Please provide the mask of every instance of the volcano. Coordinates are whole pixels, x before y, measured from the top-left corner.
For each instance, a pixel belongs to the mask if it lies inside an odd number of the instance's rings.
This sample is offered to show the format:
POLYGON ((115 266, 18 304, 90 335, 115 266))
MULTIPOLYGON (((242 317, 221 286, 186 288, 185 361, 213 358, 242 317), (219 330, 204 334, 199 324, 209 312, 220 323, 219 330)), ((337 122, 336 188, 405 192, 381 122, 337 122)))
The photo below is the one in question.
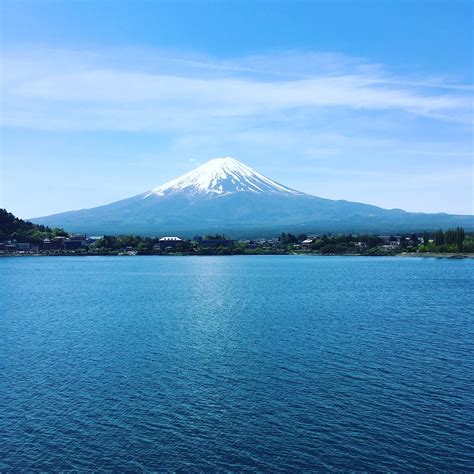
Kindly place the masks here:
POLYGON ((72 211, 31 219, 32 222, 65 229, 72 232, 102 235, 130 234, 147 235, 179 234, 185 236, 191 236, 198 233, 225 233, 235 236, 253 237, 274 235, 283 231, 306 233, 350 232, 385 233, 413 232, 460 226, 468 230, 474 229, 474 216, 451 215, 442 213, 432 214, 406 212, 400 209, 387 210, 376 206, 342 200, 331 200, 306 194, 277 183, 235 159, 227 157, 213 159, 180 177, 139 195, 95 208, 72 211))

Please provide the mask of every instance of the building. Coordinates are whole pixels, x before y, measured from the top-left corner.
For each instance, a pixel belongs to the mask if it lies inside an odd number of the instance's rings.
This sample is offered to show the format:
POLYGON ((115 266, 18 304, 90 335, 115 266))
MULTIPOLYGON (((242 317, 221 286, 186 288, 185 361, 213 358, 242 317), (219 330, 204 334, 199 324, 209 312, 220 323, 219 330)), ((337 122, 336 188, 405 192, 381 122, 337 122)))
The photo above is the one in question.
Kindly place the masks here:
POLYGON ((6 252, 15 252, 17 249, 17 241, 15 240, 10 240, 12 241, 7 241, 5 247, 6 252))
POLYGON ((85 234, 79 234, 75 233, 71 235, 70 238, 72 240, 86 241, 87 237, 85 234))
POLYGON ((87 243, 87 236, 84 234, 72 234, 70 238, 64 240, 64 246, 65 250, 77 250, 81 248, 86 247, 87 243))
POLYGON ((64 249, 64 243, 66 239, 65 237, 59 236, 58 237, 54 237, 50 242, 50 249, 53 250, 60 250, 64 249))
POLYGON ((400 240, 396 238, 390 238, 389 243, 388 241, 388 246, 391 248, 396 248, 400 247, 400 240))
POLYGON ((158 245, 161 250, 174 250, 177 246, 179 244, 183 242, 183 239, 180 238, 175 236, 168 236, 164 237, 161 237, 158 242, 158 245))
POLYGON ((71 251, 72 250, 76 250, 81 248, 84 247, 83 242, 84 241, 78 240, 77 240, 68 239, 64 240, 64 249, 67 250, 71 251))
POLYGON ((252 249, 252 250, 257 248, 257 244, 254 240, 242 239, 237 242, 240 244, 244 244, 248 249, 252 249))
POLYGON ((103 239, 103 236, 88 236, 86 240, 86 245, 96 244, 96 243, 102 239, 103 239))
POLYGON ((300 243, 300 244, 302 248, 306 250, 310 250, 313 243, 313 239, 309 238, 304 240, 300 243))
POLYGON ((267 241, 267 245, 273 248, 278 249, 282 248, 283 245, 282 245, 281 241, 277 238, 273 238, 267 241))

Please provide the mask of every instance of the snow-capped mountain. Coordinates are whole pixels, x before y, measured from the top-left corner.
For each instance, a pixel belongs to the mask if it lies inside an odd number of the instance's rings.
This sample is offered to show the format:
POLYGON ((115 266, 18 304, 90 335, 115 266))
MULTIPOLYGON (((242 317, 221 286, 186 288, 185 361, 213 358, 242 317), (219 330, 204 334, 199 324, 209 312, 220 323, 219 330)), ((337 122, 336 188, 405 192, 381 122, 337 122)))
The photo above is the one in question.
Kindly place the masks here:
POLYGON ((231 157, 213 159, 200 166, 188 173, 178 178, 168 182, 150 191, 145 197, 152 195, 159 196, 167 196, 175 194, 184 193, 190 196, 206 195, 210 196, 215 195, 224 195, 239 192, 268 193, 286 195, 300 195, 301 193, 286 187, 266 177, 235 159, 231 157))
POLYGON ((228 157, 211 160, 188 173, 142 194, 107 205, 32 219, 33 222, 55 227, 62 227, 71 232, 82 232, 96 235, 115 234, 162 235, 168 234, 190 236, 199 233, 225 232, 231 235, 252 237, 274 235, 283 231, 315 233, 334 232, 379 232, 390 233, 460 226, 474 230, 474 217, 436 214, 409 213, 399 209, 386 210, 375 206, 353 202, 329 200, 313 196, 291 189, 268 178, 233 158, 228 157))

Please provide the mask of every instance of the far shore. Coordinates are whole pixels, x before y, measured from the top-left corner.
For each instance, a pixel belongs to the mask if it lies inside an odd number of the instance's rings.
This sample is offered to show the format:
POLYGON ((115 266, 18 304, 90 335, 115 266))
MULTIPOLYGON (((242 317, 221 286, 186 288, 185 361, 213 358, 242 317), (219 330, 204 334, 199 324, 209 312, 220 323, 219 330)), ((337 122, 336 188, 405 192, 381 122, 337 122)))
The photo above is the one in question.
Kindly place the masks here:
POLYGON ((251 253, 235 254, 204 254, 182 253, 172 253, 150 254, 146 253, 129 255, 125 254, 101 253, 75 253, 71 252, 65 253, 18 253, 8 253, 0 254, 0 257, 86 257, 95 257, 99 256, 108 257, 131 257, 135 256, 154 257, 186 257, 195 256, 199 257, 214 256, 224 257, 245 256, 297 256, 342 257, 409 257, 455 259, 474 259, 474 253, 421 253, 408 252, 392 254, 391 253, 374 255, 354 254, 324 254, 312 252, 251 253))

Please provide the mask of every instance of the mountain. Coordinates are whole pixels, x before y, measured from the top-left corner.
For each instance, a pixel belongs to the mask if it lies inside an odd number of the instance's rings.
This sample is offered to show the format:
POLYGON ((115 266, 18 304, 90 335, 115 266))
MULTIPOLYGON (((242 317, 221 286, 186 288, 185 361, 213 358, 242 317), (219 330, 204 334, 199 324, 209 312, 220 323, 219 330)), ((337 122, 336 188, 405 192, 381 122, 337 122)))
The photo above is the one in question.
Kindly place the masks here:
POLYGON ((451 215, 442 213, 436 214, 412 213, 397 209, 387 210, 375 206, 341 200, 329 200, 300 192, 273 181, 233 158, 228 157, 211 160, 188 173, 140 195, 102 206, 30 219, 35 223, 64 228, 71 232, 84 232, 90 234, 131 234, 148 235, 179 234, 187 237, 199 233, 224 232, 236 236, 257 236, 272 235, 283 231, 320 233, 325 232, 382 232, 386 233, 416 231, 462 226, 468 230, 474 229, 474 216, 451 215))
POLYGON ((161 196, 185 195, 193 199, 198 196, 204 196, 209 197, 226 195, 238 192, 249 192, 262 194, 267 193, 274 195, 302 195, 304 194, 286 187, 273 181, 233 158, 232 157, 213 159, 190 172, 147 193, 146 198, 152 195, 161 196))

